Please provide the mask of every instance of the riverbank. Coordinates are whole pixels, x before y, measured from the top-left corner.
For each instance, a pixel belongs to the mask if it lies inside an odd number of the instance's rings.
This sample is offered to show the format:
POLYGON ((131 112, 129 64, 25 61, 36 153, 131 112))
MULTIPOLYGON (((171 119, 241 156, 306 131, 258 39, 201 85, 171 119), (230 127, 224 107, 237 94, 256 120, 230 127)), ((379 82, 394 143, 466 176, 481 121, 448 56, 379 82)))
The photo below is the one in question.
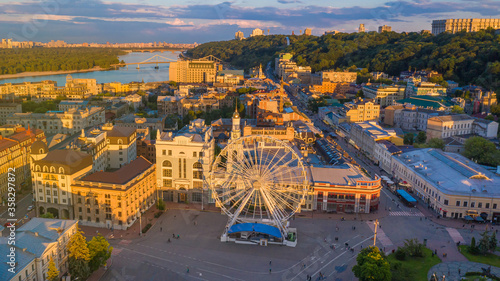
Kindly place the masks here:
POLYGON ((11 79, 15 78, 32 77, 38 76, 57 75, 63 74, 82 73, 98 71, 104 71, 109 69, 104 69, 98 66, 95 67, 90 69, 78 70, 57 71, 53 71, 31 72, 25 72, 13 74, 6 74, 0 75, 0 83, 2 79, 11 79))

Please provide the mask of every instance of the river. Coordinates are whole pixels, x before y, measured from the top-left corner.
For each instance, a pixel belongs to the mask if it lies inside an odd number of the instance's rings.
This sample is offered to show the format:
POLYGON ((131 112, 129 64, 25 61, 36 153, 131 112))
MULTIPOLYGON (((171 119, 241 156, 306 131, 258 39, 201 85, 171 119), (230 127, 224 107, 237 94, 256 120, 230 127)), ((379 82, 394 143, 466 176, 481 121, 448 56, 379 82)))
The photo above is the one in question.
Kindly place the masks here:
MULTIPOLYGON (((116 70, 73 73, 70 74, 74 78, 89 78, 96 79, 98 83, 103 83, 116 82, 127 83, 135 81, 140 82, 169 81, 169 75, 168 70, 169 64, 163 63, 165 64, 159 64, 159 69, 155 69, 155 64, 144 64, 140 66, 140 69, 136 69, 137 65, 129 65, 127 70, 126 66, 116 70)), ((179 51, 172 52, 168 51, 162 52, 155 52, 151 53, 147 52, 133 52, 119 57, 119 61, 123 60, 128 63, 142 62, 156 55, 162 56, 176 61, 180 53, 179 51)), ((58 74, 56 75, 50 75, 26 77, 4 79, 0 79, 0 84, 7 83, 36 82, 44 80, 51 80, 56 81, 58 86, 62 86, 65 85, 66 77, 69 74, 58 74)))

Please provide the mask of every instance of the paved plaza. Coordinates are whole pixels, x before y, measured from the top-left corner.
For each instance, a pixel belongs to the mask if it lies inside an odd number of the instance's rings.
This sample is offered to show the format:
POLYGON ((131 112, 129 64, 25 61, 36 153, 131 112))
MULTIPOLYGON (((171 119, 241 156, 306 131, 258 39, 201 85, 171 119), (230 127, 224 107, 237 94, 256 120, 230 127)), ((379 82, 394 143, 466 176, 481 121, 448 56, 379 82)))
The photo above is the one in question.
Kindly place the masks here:
MULTIPOLYGON (((428 274, 428 280, 435 274, 438 278, 438 280, 442 280, 442 277, 445 276, 447 280, 460 280, 460 278, 464 277, 466 272, 483 272, 483 269, 487 269, 490 267, 484 264, 473 262, 443 262, 432 267, 428 274)), ((491 266, 491 272, 493 275, 500 276, 500 268, 495 267, 491 266)))

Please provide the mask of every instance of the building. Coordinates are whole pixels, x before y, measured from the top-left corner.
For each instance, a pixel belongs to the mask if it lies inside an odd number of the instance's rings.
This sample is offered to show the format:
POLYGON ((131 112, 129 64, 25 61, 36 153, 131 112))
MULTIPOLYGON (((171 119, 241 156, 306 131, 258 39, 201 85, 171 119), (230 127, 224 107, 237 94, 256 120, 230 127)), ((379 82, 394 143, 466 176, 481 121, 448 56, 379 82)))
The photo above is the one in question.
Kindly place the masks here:
POLYGON ((330 31, 326 31, 325 30, 324 35, 334 35, 340 33, 339 31, 335 30, 328 30, 330 31))
POLYGON ((127 229, 138 219, 140 215, 151 207, 157 199, 156 178, 156 166, 144 158, 140 157, 112 172, 105 172, 101 171, 90 174, 75 180, 71 188, 73 193, 74 209, 75 218, 79 220, 82 225, 111 228, 116 229, 127 229))
POLYGON ((391 126, 402 129, 406 131, 426 131, 428 119, 433 117, 440 116, 445 114, 445 112, 426 109, 420 108, 410 104, 401 105, 397 105, 389 106, 385 108, 385 114, 384 123, 391 126))
POLYGON ((137 141, 137 157, 141 156, 143 157, 153 164, 156 163, 156 145, 155 147, 156 140, 148 140, 144 138, 138 138, 137 141))
POLYGON ((16 234, 15 245, 10 245, 8 238, 0 238, 0 250, 6 254, 10 252, 13 247, 15 250, 15 254, 16 266, 14 275, 8 271, 10 265, 3 261, 0 266, 0 280, 10 281, 29 280, 46 280, 50 259, 53 259, 55 265, 59 272, 60 276, 67 276, 69 269, 68 243, 78 228, 78 222, 74 220, 48 219, 34 217, 16 230, 16 234))
POLYGON ((114 127, 125 127, 134 128, 139 130, 143 130, 149 128, 149 132, 155 132, 158 130, 163 131, 165 125, 166 115, 160 118, 150 118, 140 117, 132 114, 128 114, 114 120, 114 127))
POLYGON ((312 35, 312 30, 310 28, 306 28, 304 31, 303 35, 309 36, 312 35))
POLYGON ((427 82, 423 82, 416 80, 417 81, 413 80, 407 83, 406 92, 406 97, 419 96, 425 95, 430 96, 446 96, 447 90, 447 88, 442 86, 438 84, 427 82))
POLYGON ((65 87, 68 89, 74 88, 83 87, 85 92, 86 92, 85 96, 94 96, 98 94, 99 92, 99 87, 98 87, 96 79, 72 78, 72 76, 68 74, 66 78, 66 82, 65 87))
POLYGON ((334 83, 355 83, 357 78, 357 73, 355 72, 342 71, 342 72, 330 70, 328 71, 322 71, 321 74, 321 78, 323 82, 327 82, 326 81, 334 83))
POLYGON ((432 25, 432 34, 436 35, 440 33, 445 32, 455 33, 463 31, 468 32, 475 32, 484 29, 490 28, 496 29, 500 29, 500 19, 494 19, 490 18, 488 19, 471 18, 467 19, 453 19, 433 20, 432 25))
POLYGON ((500 177, 459 154, 443 152, 437 149, 421 149, 411 151, 394 156, 392 160, 392 172, 396 179, 406 182, 410 185, 409 189, 419 199, 441 216, 462 219, 466 216, 466 212, 470 210, 477 211, 483 219, 496 221, 500 214, 499 208, 500 204, 500 193, 498 189, 500 185, 500 177))
POLYGON ((88 103, 88 101, 84 100, 62 100, 58 105, 58 109, 61 111, 67 111, 74 108, 74 109, 78 109, 82 108, 87 107, 88 103))
POLYGON ((91 172, 93 161, 92 156, 83 152, 71 150, 54 150, 49 152, 46 144, 37 140, 31 147, 32 151, 31 155, 32 159, 32 183, 37 217, 46 213, 52 213, 55 218, 70 219, 74 218, 73 207, 73 202, 71 186, 75 179, 91 172))
POLYGON ((370 100, 364 99, 359 98, 351 102, 346 103, 340 108, 338 113, 340 117, 350 123, 369 121, 374 120, 378 120, 380 115, 380 105, 374 104, 374 102, 370 100))
POLYGON ((215 82, 215 78, 219 67, 217 62, 203 59, 199 59, 197 60, 185 60, 181 61, 171 62, 169 66, 169 77, 170 81, 178 82, 191 83, 211 83, 215 82))
POLYGON ((365 122, 355 123, 351 124, 350 138, 350 142, 352 142, 362 151, 368 155, 366 156, 373 160, 375 159, 375 155, 376 141, 387 140, 397 145, 403 145, 403 139, 397 136, 395 130, 388 130, 383 128, 373 121, 367 121, 365 122))
POLYGON ((376 145, 374 151, 374 162, 379 165, 379 167, 385 171, 386 173, 391 174, 391 170, 392 156, 403 152, 400 148, 389 141, 385 140, 376 141, 376 145))
POLYGON ((157 180, 161 193, 161 198, 166 201, 177 202, 202 202, 204 196, 208 196, 206 192, 203 196, 203 191, 208 188, 205 180, 208 176, 214 156, 215 143, 211 126, 206 126, 203 119, 196 119, 176 133, 170 132, 162 132, 157 134, 156 145, 156 160, 157 180))
POLYGON ((33 82, 11 83, 5 83, 0 85, 0 99, 11 99, 14 97, 36 97, 43 94, 47 94, 55 91, 57 84, 55 81, 46 80, 39 82, 33 82))
POLYGON ((449 115, 433 117, 428 119, 427 128, 427 139, 436 138, 442 139, 457 135, 471 134, 473 131, 473 125, 474 119, 466 114, 460 114, 456 115, 449 115))
POLYGON ((31 182, 30 157, 32 144, 36 142, 46 142, 45 133, 41 130, 37 130, 25 129, 20 127, 16 127, 14 133, 6 137, 0 136, 0 197, 2 200, 6 200, 8 196, 8 189, 13 183, 16 190, 20 190, 22 186, 29 185, 31 182), (15 181, 9 181, 9 178, 15 178, 15 181))
POLYGON ((137 133, 135 128, 115 126, 109 124, 102 126, 102 130, 106 132, 106 140, 108 147, 107 155, 108 161, 108 168, 114 169, 119 168, 131 162, 136 159, 137 155, 137 133))
POLYGON ((253 67, 249 69, 249 75, 253 78, 257 78, 262 79, 266 78, 266 76, 263 71, 262 68, 262 64, 258 65, 260 66, 253 67))
POLYGON ((358 30, 359 33, 364 33, 365 31, 365 25, 364 24, 360 24, 358 30))
POLYGON ((6 124, 7 120, 5 119, 12 114, 17 113, 22 113, 22 105, 18 103, 0 103, 0 125, 6 124))
POLYGON ((314 191, 313 198, 314 210, 330 212, 359 213, 368 213, 378 210, 380 201, 380 191, 382 187, 380 182, 380 178, 373 179, 366 175, 357 167, 347 163, 335 166, 308 166, 310 181, 312 182, 311 186, 314 191))
POLYGON ((439 96, 415 96, 411 97, 394 101, 394 104, 399 105, 410 104, 415 106, 418 108, 447 112, 451 112, 454 105, 449 97, 439 96))
POLYGON ((238 30, 235 34, 235 40, 241 40, 245 39, 243 32, 239 31, 238 30))
POLYGON ((495 121, 483 119, 481 118, 474 118, 473 126, 472 129, 472 133, 481 136, 485 138, 496 138, 497 136, 499 123, 495 121))
POLYGON ((392 27, 391 26, 383 25, 384 26, 379 26, 378 31, 378 33, 389 32, 393 31, 392 30, 392 27))
POLYGON ((259 36, 260 36, 264 35, 264 31, 258 28, 257 28, 255 29, 254 29, 250 35, 250 37, 259 36))
POLYGON ((62 112, 32 113, 15 113, 6 118, 8 124, 14 125, 18 124, 22 124, 25 128, 29 127, 43 130, 47 135, 58 134, 69 134, 71 135, 81 131, 81 129, 99 125, 105 123, 105 110, 101 107, 88 107, 90 108, 78 109, 72 108, 66 111, 62 112))
POLYGON ((363 86, 362 90, 364 94, 365 98, 367 98, 375 100, 375 103, 383 107, 394 104, 398 100, 404 99, 405 91, 405 86, 401 85, 391 85, 393 86, 385 85, 378 85, 372 84, 374 85, 367 85, 363 86))

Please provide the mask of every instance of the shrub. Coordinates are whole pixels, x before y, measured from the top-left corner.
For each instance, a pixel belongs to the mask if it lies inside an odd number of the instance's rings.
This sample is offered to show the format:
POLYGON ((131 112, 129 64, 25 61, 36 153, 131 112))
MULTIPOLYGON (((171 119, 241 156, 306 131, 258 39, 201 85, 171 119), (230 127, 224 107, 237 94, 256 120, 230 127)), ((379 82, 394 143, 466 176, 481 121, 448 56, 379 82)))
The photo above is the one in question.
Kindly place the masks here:
POLYGON ((406 254, 405 250, 399 247, 398 248, 395 253, 395 258, 398 260, 402 261, 406 259, 406 254))
POLYGON ((162 214, 162 212, 158 212, 156 213, 155 213, 154 217, 157 218, 159 218, 162 214))
POLYGON ((142 233, 146 233, 151 227, 152 226, 149 222, 142 230, 142 233))

